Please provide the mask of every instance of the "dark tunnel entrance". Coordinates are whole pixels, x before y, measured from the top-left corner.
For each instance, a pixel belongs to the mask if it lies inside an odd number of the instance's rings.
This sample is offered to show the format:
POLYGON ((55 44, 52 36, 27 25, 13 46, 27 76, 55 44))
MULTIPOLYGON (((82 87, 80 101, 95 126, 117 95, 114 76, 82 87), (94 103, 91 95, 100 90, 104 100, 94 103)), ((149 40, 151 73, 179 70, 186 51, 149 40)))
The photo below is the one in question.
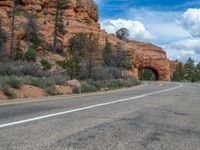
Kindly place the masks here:
POLYGON ((159 74, 157 70, 153 68, 147 67, 143 67, 145 68, 141 68, 139 71, 139 78, 140 80, 153 81, 157 81, 161 78, 159 78, 159 74))

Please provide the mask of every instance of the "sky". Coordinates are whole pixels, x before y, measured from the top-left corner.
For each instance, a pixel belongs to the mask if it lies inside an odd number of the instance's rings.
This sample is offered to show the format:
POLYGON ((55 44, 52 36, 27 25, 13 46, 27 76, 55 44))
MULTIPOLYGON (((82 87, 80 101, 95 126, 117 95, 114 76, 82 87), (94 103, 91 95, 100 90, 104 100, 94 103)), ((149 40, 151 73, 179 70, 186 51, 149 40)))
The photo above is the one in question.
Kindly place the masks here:
POLYGON ((103 29, 110 33, 114 33, 120 28, 124 27, 128 29, 130 33, 130 39, 141 41, 150 42, 159 46, 163 48, 167 53, 169 58, 173 60, 177 59, 184 62, 189 58, 187 57, 192 57, 196 61, 200 61, 200 0, 96 0, 99 6, 99 12, 101 27, 103 29))

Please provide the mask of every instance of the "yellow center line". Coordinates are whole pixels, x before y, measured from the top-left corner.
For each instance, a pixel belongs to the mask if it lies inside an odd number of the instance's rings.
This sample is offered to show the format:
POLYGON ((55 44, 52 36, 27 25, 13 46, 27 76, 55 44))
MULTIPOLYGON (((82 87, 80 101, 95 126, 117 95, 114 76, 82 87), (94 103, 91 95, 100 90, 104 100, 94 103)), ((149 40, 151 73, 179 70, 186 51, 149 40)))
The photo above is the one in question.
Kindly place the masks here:
MULTIPOLYGON (((58 96, 46 98, 40 98, 42 99, 37 98, 29 100, 21 100, 19 99, 13 102, 6 102, 0 103, 0 106, 4 106, 15 105, 24 104, 33 103, 47 101, 65 100, 71 99, 84 97, 91 96, 98 96, 104 94, 108 94, 120 92, 121 91, 118 90, 114 91, 109 91, 101 92, 91 93, 87 93, 79 95, 69 96, 70 95, 62 96, 58 97, 58 96)), ((148 85, 147 84, 146 82, 145 84, 138 86, 132 88, 137 88, 144 86, 148 85)), ((130 89, 131 89, 131 88, 127 88, 130 89)))
MULTIPOLYGON (((42 98, 41 100, 37 99, 27 100, 22 101, 10 102, 0 103, 0 106, 2 106, 15 105, 20 104, 33 103, 47 101, 61 100, 65 100, 70 99, 79 98, 89 96, 100 95, 100 93, 90 93, 90 94, 79 95, 71 96, 66 96, 56 97, 42 98)), ((101 93, 101 94, 105 94, 103 93, 101 93)))

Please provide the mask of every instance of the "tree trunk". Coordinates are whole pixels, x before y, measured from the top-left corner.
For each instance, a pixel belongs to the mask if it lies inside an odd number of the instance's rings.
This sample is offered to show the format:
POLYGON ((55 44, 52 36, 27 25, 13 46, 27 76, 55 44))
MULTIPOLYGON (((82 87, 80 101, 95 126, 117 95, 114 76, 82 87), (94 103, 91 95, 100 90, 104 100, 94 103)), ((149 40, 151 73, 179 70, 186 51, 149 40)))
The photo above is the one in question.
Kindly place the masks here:
POLYGON ((56 9, 55 22, 54 36, 53 50, 55 52, 57 44, 58 28, 59 14, 59 8, 60 2, 61 1, 57 0, 56 5, 56 9))
POLYGON ((10 58, 14 57, 13 56, 14 41, 15 32, 14 34, 15 28, 15 6, 16 8, 15 4, 15 0, 12 0, 13 3, 11 4, 13 5, 12 8, 11 24, 11 36, 10 51, 10 58))

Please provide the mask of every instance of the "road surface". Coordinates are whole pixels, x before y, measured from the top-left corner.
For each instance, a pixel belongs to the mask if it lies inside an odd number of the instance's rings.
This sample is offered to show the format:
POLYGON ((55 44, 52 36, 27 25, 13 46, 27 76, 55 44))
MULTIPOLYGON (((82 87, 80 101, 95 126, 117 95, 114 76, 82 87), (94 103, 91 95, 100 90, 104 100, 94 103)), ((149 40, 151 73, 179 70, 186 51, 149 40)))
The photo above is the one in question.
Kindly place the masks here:
POLYGON ((4 101, 0 102, 0 150, 79 150, 158 150, 196 150, 200 149, 200 84, 193 84, 185 83, 181 84, 166 82, 148 82, 142 86, 110 92, 93 94, 88 94, 79 96, 66 96, 43 98, 34 100, 4 101))

